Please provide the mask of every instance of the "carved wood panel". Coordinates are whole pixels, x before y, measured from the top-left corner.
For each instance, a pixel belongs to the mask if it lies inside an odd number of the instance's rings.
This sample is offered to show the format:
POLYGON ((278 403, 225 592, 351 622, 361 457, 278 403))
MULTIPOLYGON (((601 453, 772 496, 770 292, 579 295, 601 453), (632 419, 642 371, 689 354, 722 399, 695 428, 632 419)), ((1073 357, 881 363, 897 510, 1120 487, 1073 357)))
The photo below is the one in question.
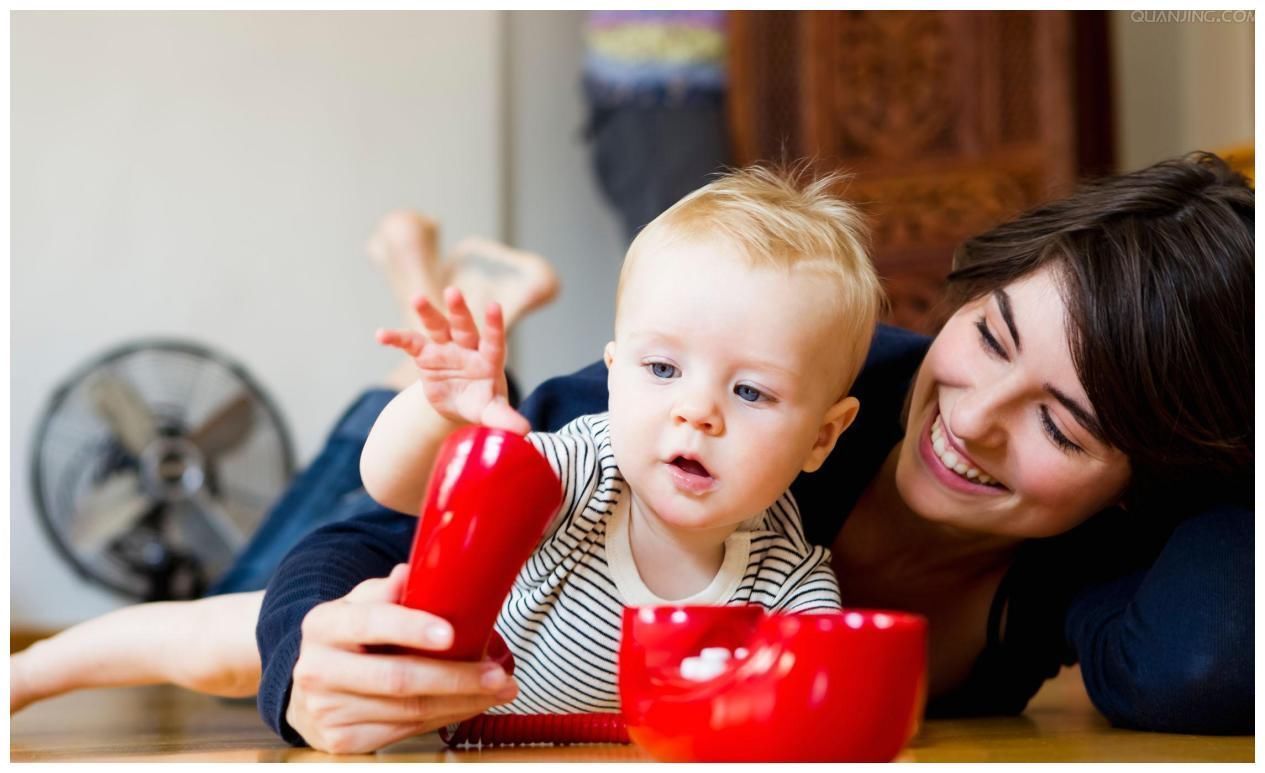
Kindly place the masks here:
POLYGON ((1087 67, 1103 66, 1102 83, 1106 83, 1104 36, 1092 37, 1096 25, 1069 12, 917 12, 814 11, 810 12, 732 12, 730 120, 738 163, 811 157, 822 167, 841 168, 856 174, 845 193, 869 212, 874 232, 874 256, 892 302, 888 321, 931 333, 942 323, 937 306, 954 248, 963 240, 1030 206, 1070 190, 1087 157, 1101 165, 1110 125, 1100 94, 1087 101, 1100 116, 1078 114, 1077 77, 1087 67), (1088 134, 1093 154, 1078 155, 1078 135, 1088 134))

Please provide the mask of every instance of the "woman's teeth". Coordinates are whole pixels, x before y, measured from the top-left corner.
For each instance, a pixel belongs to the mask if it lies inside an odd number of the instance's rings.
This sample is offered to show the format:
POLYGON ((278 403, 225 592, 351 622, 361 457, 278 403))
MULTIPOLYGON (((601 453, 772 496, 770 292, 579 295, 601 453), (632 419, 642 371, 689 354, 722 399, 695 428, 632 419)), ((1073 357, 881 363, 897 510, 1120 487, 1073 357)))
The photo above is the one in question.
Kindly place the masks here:
POLYGON ((932 450, 945 466, 960 476, 984 485, 995 485, 996 481, 990 476, 971 466, 967 465, 949 445, 944 435, 941 417, 937 416, 931 427, 932 450))

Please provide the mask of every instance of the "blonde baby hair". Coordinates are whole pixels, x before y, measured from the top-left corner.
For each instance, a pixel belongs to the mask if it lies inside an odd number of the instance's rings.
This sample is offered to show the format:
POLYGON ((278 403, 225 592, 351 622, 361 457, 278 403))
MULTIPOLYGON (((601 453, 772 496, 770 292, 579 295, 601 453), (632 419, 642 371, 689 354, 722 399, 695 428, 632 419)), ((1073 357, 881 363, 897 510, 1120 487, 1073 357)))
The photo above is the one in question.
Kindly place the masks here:
POLYGON ((849 176, 839 173, 815 175, 807 161, 791 166, 775 167, 756 165, 728 172, 684 197, 642 229, 630 246, 622 268, 616 299, 616 316, 625 283, 640 254, 681 238, 720 239, 736 248, 736 252, 752 267, 819 271, 839 288, 834 316, 839 327, 844 393, 851 387, 865 359, 884 300, 880 283, 867 252, 867 229, 859 209, 831 192, 845 183, 849 176))

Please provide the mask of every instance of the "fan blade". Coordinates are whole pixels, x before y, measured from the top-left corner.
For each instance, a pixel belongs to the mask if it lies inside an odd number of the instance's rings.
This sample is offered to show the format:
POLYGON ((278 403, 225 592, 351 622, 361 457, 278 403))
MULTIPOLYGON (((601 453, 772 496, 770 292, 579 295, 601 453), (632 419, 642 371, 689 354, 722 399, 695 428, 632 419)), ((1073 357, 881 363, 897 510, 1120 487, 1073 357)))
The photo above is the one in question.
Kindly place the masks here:
POLYGON ((88 387, 88 394, 98 414, 106 421, 125 448, 134 455, 139 456, 142 451, 157 434, 157 423, 145 402, 131 385, 117 375, 102 373, 88 387))
POLYGON ((200 491, 192 496, 187 501, 191 506, 189 510, 192 516, 197 518, 215 534, 230 551, 235 552, 244 546, 247 537, 233 519, 223 510, 221 506, 204 492, 200 491))
POLYGON ((205 575, 204 579, 209 581, 228 568, 237 552, 237 539, 228 532, 213 514, 214 508, 208 509, 205 504, 188 499, 174 503, 167 513, 164 532, 170 540, 170 544, 180 553, 196 561, 205 575))
POLYGON ((69 535, 72 542, 86 555, 94 555, 104 548, 111 540, 128 531, 155 505, 154 501, 144 492, 137 474, 130 471, 111 476, 76 505, 76 517, 72 522, 69 535))
POLYGON ((253 400, 248 393, 242 392, 222 405, 205 421, 188 435, 189 439, 199 447, 207 457, 213 457, 228 452, 240 444, 249 436, 254 425, 254 413, 253 400))

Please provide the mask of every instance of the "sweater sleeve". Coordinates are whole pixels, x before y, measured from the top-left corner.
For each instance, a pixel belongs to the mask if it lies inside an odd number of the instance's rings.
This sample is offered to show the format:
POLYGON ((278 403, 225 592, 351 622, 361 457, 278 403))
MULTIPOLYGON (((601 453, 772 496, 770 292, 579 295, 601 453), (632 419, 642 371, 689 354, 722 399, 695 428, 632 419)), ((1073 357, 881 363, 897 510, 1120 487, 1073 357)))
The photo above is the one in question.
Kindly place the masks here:
POLYGON ((365 579, 386 576, 395 565, 407 561, 411 537, 418 519, 381 508, 375 508, 341 522, 316 530, 297 544, 281 563, 266 589, 256 629, 256 639, 261 659, 262 670, 257 702, 259 711, 266 724, 284 740, 293 745, 304 745, 305 741, 285 721, 292 685, 292 673, 299 654, 302 622, 308 611, 320 603, 342 597, 365 579))
POLYGON ((607 410, 608 397, 607 388, 607 370, 603 362, 599 361, 571 374, 546 380, 529 395, 519 408, 520 413, 527 419, 533 430, 540 432, 556 432, 569 422, 582 415, 602 413, 607 410))
POLYGON ((1254 727, 1254 512, 1246 508, 1224 505, 1179 522, 1151 567, 1087 587, 1072 600, 1065 622, 1067 638, 1080 662, 1087 691, 1094 704, 1114 725, 1148 731, 1219 734, 1252 734, 1254 727))

